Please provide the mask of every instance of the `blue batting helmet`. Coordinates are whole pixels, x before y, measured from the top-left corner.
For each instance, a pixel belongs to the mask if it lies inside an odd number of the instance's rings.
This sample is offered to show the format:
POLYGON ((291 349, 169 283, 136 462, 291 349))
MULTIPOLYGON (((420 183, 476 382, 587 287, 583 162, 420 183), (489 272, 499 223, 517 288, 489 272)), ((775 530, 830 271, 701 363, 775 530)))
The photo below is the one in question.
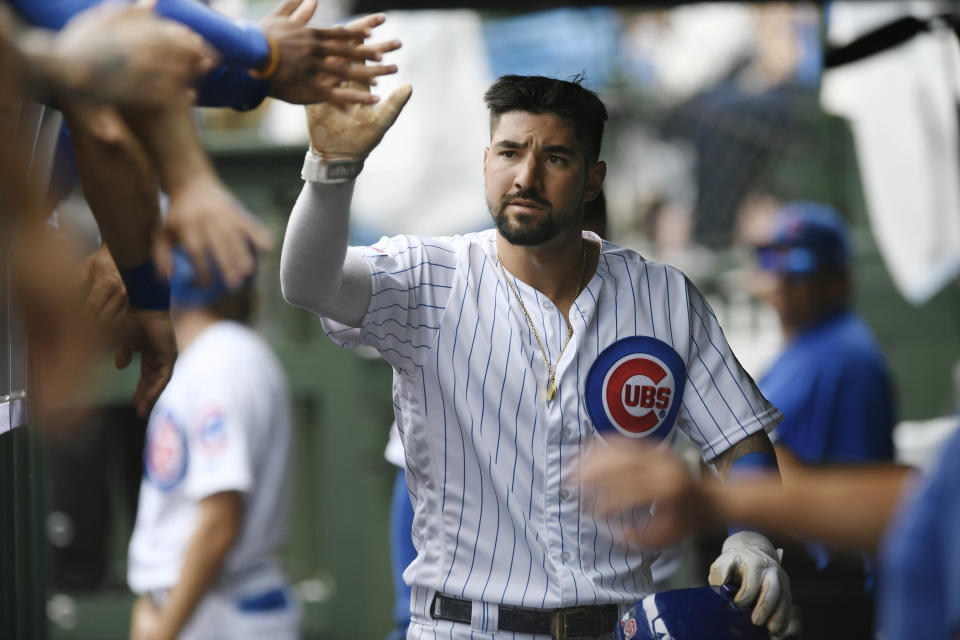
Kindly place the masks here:
MULTIPOLYGON (((173 262, 173 268, 170 279, 171 302, 175 305, 181 307, 205 307, 213 305, 221 297, 231 291, 224 280, 223 276, 212 259, 208 257, 207 261, 208 281, 205 285, 200 282, 194 264, 181 247, 175 247, 172 252, 173 262)), ((235 291, 239 291, 250 286, 254 278, 253 272, 235 291)))
POLYGON ((770 637, 765 628, 754 625, 750 620, 750 612, 739 608, 733 604, 735 589, 725 585, 718 587, 702 587, 667 591, 648 596, 635 604, 622 616, 614 634, 615 640, 769 640, 770 637))

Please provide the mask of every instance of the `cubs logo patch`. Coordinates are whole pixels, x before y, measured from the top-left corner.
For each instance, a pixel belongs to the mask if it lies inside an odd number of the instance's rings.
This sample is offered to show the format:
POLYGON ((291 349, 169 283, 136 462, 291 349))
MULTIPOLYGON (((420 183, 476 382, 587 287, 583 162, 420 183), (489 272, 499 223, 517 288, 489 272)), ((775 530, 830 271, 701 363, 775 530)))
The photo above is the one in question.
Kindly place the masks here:
POLYGON ((625 640, 630 640, 637 634, 637 628, 636 619, 630 618, 624 622, 622 622, 623 634, 625 640))
POLYGON ((201 415, 201 419, 197 423, 196 432, 196 439, 204 451, 209 454, 216 454, 222 451, 226 448, 228 441, 228 434, 227 430, 226 419, 223 412, 218 409, 208 411, 201 415))
POLYGON ((145 450, 144 471, 147 479, 159 489, 165 491, 175 486, 185 475, 188 462, 188 447, 186 433, 174 420, 171 414, 167 413, 151 423, 148 432, 145 450))
POLYGON ((674 425, 681 401, 686 375, 684 362, 672 347, 657 339, 646 336, 633 336, 615 342, 602 351, 591 367, 586 380, 585 393, 586 407, 597 431, 602 435, 617 434, 636 439, 651 437, 662 439, 666 437, 674 425))

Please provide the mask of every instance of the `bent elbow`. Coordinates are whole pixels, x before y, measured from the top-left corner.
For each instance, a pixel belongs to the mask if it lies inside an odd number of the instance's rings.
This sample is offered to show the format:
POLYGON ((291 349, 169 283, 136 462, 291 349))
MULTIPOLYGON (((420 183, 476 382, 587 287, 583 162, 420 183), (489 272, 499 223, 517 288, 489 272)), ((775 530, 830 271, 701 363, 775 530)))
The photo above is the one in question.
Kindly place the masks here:
POLYGON ((315 287, 307 287, 305 283, 296 278, 284 277, 282 272, 280 285, 282 298, 289 304, 315 313, 319 313, 322 306, 322 300, 317 294, 315 287))
POLYGON ((308 305, 307 297, 299 287, 282 278, 281 279, 281 294, 283 298, 288 304, 299 307, 306 308, 308 305))

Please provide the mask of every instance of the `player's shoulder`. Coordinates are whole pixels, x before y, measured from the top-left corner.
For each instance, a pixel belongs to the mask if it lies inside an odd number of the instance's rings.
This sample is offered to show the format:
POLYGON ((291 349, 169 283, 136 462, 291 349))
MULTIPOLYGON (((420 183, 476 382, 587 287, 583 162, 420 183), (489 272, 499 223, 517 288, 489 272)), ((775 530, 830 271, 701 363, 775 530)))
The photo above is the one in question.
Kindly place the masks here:
MULTIPOLYGON (((679 269, 671 265, 647 258, 636 250, 621 246, 601 238, 601 263, 610 271, 617 275, 627 274, 630 279, 636 284, 642 282, 646 287, 646 282, 657 283, 665 283, 670 287, 684 292, 691 285, 686 275, 679 269)), ((590 234, 595 239, 599 239, 596 235, 590 234)))
POLYGON ((407 233, 393 236, 384 236, 374 244, 368 246, 368 256, 372 258, 396 258, 406 254, 434 254, 439 255, 456 253, 463 245, 462 236, 424 236, 407 233))
POLYGON ((391 236, 384 236, 377 242, 365 248, 365 255, 375 266, 378 261, 409 262, 429 262, 435 264, 448 265, 456 262, 458 255, 466 246, 463 236, 425 236, 410 234, 402 234, 391 236))

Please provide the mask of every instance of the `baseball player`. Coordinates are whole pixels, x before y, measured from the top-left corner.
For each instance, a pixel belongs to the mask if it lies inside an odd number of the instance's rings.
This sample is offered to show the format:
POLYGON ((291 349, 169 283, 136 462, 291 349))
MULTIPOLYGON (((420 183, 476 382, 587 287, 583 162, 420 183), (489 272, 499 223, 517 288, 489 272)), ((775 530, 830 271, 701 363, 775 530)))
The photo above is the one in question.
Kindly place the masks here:
POLYGON ((275 356, 259 336, 241 323, 250 315, 251 299, 250 282, 241 291, 228 291, 211 261, 212 283, 202 286, 185 254, 177 252, 170 284, 175 328, 180 354, 171 380, 151 413, 145 445, 144 470, 135 527, 129 548, 128 579, 131 589, 140 596, 134 607, 130 632, 132 640, 213 639, 290 639, 298 637, 300 611, 273 556, 287 529, 290 489, 287 473, 291 433, 290 410, 286 378, 275 356))
MULTIPOLYGON (((795 201, 782 206, 775 215, 769 244, 757 248, 757 263, 770 283, 767 294, 779 317, 786 342, 765 374, 757 380, 760 390, 783 411, 785 419, 771 435, 787 482, 791 482, 786 462, 795 456, 805 463, 851 463, 894 460, 893 430, 896 420, 894 389, 884 354, 867 324, 851 307, 854 290, 850 267, 852 257, 850 233, 841 215, 829 206, 807 201, 795 201)), ((808 541, 798 553, 788 553, 787 565, 793 579, 795 598, 805 636, 822 640, 870 640, 874 610, 872 562, 834 553, 808 541)))
MULTIPOLYGON (((610 446, 616 435, 665 441, 676 428, 685 431, 722 475, 757 466, 776 470, 775 455, 766 433, 782 419, 735 360, 707 303, 681 273, 581 231, 583 205, 600 191, 607 166, 598 158, 606 109, 596 95, 575 83, 540 77, 505 76, 491 86, 485 96, 490 113, 491 142, 484 155, 485 196, 497 228, 460 237, 386 237, 372 247, 347 247, 348 214, 354 177, 412 93, 408 85, 397 90, 378 107, 354 107, 345 112, 319 105, 308 107, 311 144, 302 173, 306 183, 292 213, 283 246, 281 281, 286 300, 321 314, 327 334, 341 346, 372 345, 393 365, 395 415, 406 453, 408 487, 415 511, 412 535, 418 554, 403 576, 412 587, 409 637, 609 638, 623 609, 651 592, 650 566, 658 551, 630 543, 629 534, 650 515, 645 509, 601 516, 579 483, 578 458, 593 448, 610 446)), ((737 604, 752 609, 752 622, 781 631, 789 610, 789 587, 771 543, 756 532, 740 531, 730 536, 710 573, 711 583, 738 582, 737 604)))

